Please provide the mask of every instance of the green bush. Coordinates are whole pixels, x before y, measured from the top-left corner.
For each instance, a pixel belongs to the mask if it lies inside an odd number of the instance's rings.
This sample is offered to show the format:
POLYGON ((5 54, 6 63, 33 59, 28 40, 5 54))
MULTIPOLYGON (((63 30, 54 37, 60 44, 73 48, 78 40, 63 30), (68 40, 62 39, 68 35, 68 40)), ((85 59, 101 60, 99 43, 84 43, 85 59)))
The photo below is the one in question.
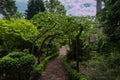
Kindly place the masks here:
POLYGON ((33 71, 33 66, 35 62, 35 58, 32 54, 28 54, 21 52, 13 52, 11 53, 10 53, 6 56, 0 59, 0 80, 28 80, 30 76, 32 69, 33 71))
POLYGON ((97 55, 90 60, 88 65, 88 69, 90 73, 89 72, 89 76, 90 80, 120 80, 120 61, 119 63, 120 59, 120 54, 118 53, 114 54, 116 53, 112 53, 107 57, 106 57, 102 55, 97 55))
POLYGON ((31 76, 31 80, 37 80, 41 77, 40 76, 42 73, 47 63, 50 59, 54 59, 53 58, 58 56, 60 54, 56 53, 58 54, 54 54, 45 58, 39 65, 35 68, 34 69, 32 72, 31 76))
POLYGON ((63 61, 65 68, 66 69, 70 80, 88 80, 87 77, 79 73, 78 73, 67 64, 67 57, 65 56, 63 61))
POLYGON ((70 64, 71 68, 75 69, 75 71, 77 66, 75 61, 70 61, 70 64))
POLYGON ((30 48, 30 47, 35 36, 37 36, 38 32, 37 28, 29 21, 24 19, 14 20, 16 19, 5 20, 7 19, 0 19, 0 45, 2 50, 3 48, 4 53, 3 51, 3 55, 6 50, 6 54, 8 52, 10 52, 16 49, 22 50, 30 48))

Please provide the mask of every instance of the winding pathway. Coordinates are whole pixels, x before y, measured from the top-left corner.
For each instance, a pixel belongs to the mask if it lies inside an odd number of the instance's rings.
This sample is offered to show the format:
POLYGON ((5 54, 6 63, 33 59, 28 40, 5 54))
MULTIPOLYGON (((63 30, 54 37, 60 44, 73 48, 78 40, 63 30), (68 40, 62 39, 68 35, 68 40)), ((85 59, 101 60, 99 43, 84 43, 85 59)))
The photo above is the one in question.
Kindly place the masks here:
POLYGON ((49 61, 46 66, 45 70, 42 74, 40 80, 69 80, 67 76, 67 72, 65 71, 62 61, 65 54, 66 56, 66 50, 65 46, 62 46, 62 48, 60 48, 60 55, 57 57, 49 61))

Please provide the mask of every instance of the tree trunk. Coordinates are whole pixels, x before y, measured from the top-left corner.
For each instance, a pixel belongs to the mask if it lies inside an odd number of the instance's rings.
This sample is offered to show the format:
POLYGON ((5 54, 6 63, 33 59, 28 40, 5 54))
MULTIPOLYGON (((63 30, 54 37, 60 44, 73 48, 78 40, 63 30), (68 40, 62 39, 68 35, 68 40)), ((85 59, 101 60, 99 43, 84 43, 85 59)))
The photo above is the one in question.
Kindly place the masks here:
POLYGON ((79 71, 79 51, 82 55, 82 47, 78 47, 82 44, 79 42, 80 38, 81 35, 83 30, 83 26, 81 24, 80 27, 81 25, 80 30, 78 34, 77 36, 76 34, 75 41, 76 52, 75 50, 76 54, 76 69, 78 73, 79 71))
POLYGON ((97 4, 96 9, 97 14, 101 11, 102 5, 102 1, 101 0, 97 0, 97 4))

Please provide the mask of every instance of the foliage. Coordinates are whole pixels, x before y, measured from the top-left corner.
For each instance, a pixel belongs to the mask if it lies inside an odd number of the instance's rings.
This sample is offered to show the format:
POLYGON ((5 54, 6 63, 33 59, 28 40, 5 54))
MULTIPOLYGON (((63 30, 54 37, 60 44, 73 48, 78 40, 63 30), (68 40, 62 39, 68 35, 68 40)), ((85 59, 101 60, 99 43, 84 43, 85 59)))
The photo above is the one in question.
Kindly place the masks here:
POLYGON ((26 19, 31 19, 34 15, 39 13, 40 12, 44 12, 45 10, 44 4, 43 0, 29 0, 28 3, 26 13, 26 19))
POLYGON ((78 73, 68 65, 67 60, 67 56, 66 58, 65 56, 63 61, 65 69, 66 69, 70 80, 88 80, 87 77, 79 73, 78 73))
POLYGON ((119 47, 120 41, 120 22, 119 18, 120 14, 120 10, 118 9, 120 5, 120 1, 118 0, 103 0, 105 3, 105 7, 98 15, 99 21, 100 21, 102 25, 101 27, 105 28, 104 29, 104 31, 105 35, 101 36, 98 42, 98 52, 103 54, 99 54, 96 56, 92 58, 94 59, 90 60, 89 68, 91 73, 90 75, 91 79, 91 80, 95 79, 100 80, 119 80, 120 78, 120 74, 119 76, 120 72, 118 71, 120 67, 120 66, 118 61, 120 57, 120 49, 119 51, 120 45, 119 47))
POLYGON ((34 25, 38 27, 37 28, 39 32, 39 34, 35 37, 33 42, 35 42, 33 43, 39 47, 38 52, 40 53, 36 54, 40 56, 45 52, 49 53, 53 53, 55 52, 56 54, 55 49, 57 49, 59 47, 59 43, 61 40, 60 38, 63 33, 64 33, 63 30, 63 29, 65 26, 64 21, 65 23, 66 16, 61 15, 57 14, 51 14, 47 12, 43 12, 45 13, 40 13, 34 16, 31 20, 34 25), (53 52, 50 52, 51 51, 53 52))
POLYGON ((112 48, 113 50, 112 44, 108 42, 109 40, 107 39, 109 39, 106 35, 102 35, 99 39, 97 43, 97 49, 98 47, 97 52, 100 53, 102 55, 107 56, 111 54, 109 53, 113 51, 112 48))
POLYGON ((72 59, 76 60, 76 53, 79 58, 79 62, 80 61, 86 60, 90 58, 90 52, 93 48, 93 43, 95 42, 90 42, 89 38, 92 34, 96 34, 96 27, 97 21, 92 20, 95 18, 89 17, 72 17, 72 19, 69 19, 70 24, 71 22, 70 29, 73 30, 69 33, 68 34, 69 37, 67 38, 71 39, 69 41, 70 50, 69 55, 68 53, 70 59, 72 59), (76 38, 80 32, 80 30, 83 28, 83 29, 80 36, 79 35, 79 39, 76 39, 76 38), (78 43, 75 42, 77 41, 78 43), (81 28, 79 27, 83 27, 81 28), (77 54, 76 52, 77 50, 77 54))
POLYGON ((71 68, 75 69, 76 71, 76 62, 74 61, 70 61, 70 64, 71 68))
POLYGON ((9 80, 7 79, 12 80, 25 80, 29 78, 32 70, 33 70, 33 66, 35 62, 35 57, 33 55, 22 52, 13 52, 9 53, 6 57, 5 55, 4 57, 0 59, 0 76, 1 80, 9 80))
POLYGON ((5 51, 9 52, 15 49, 19 49, 22 50, 26 48, 30 48, 30 44, 32 43, 33 39, 38 33, 38 32, 35 26, 28 21, 23 19, 17 20, 12 19, 8 20, 4 19, 1 19, 0 22, 0 39, 1 43, 0 44, 5 51))
POLYGON ((1 0, 0 3, 0 13, 2 14, 8 19, 12 16, 17 12, 17 8, 15 4, 15 0, 6 0, 8 1, 4 0, 1 0))
POLYGON ((106 57, 102 55, 98 55, 98 54, 93 57, 89 62, 88 67, 90 73, 89 74, 90 80, 119 80, 120 78, 120 70, 119 72, 120 66, 119 60, 120 58, 120 54, 118 53, 115 54, 111 53, 110 55, 106 57))
POLYGON ((66 11, 64 7, 60 2, 59 0, 45 0, 45 2, 46 10, 50 13, 65 14, 66 14, 66 11))
POLYGON ((120 19, 119 21, 120 17, 120 10, 119 9, 120 5, 120 1, 118 0, 112 0, 108 1, 110 0, 105 0, 105 8, 102 10, 100 16, 99 14, 100 18, 100 21, 104 23, 103 24, 105 30, 105 34, 107 34, 107 35, 110 39, 111 42, 115 42, 114 41, 117 43, 119 43, 120 41, 120 19))
POLYGON ((23 14, 20 12, 16 12, 12 17, 16 19, 22 19, 23 18, 23 14))
POLYGON ((60 54, 56 53, 55 54, 51 54, 53 55, 47 57, 42 61, 41 62, 39 65, 38 64, 36 68, 34 68, 34 70, 32 72, 31 80, 35 80, 39 79, 40 76, 45 68, 46 65, 49 60, 53 58, 58 56, 60 54))

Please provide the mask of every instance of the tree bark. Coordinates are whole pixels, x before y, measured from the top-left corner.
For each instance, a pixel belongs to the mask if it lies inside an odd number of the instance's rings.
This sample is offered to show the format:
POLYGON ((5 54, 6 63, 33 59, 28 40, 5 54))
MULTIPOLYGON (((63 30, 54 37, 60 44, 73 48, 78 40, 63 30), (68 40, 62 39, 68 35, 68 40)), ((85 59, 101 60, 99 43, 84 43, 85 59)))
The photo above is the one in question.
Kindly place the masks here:
POLYGON ((101 11, 102 5, 102 1, 101 0, 97 0, 97 5, 96 10, 97 14, 101 11))
POLYGON ((75 50, 76 54, 76 66, 77 64, 76 69, 78 73, 79 71, 79 53, 80 51, 82 55, 82 50, 81 46, 79 51, 79 46, 81 45, 79 41, 81 39, 79 39, 81 35, 83 30, 83 26, 79 25, 81 26, 80 29, 80 33, 79 31, 78 36, 77 34, 75 39, 77 40, 75 40, 76 52, 75 50))
POLYGON ((45 34, 51 30, 56 26, 56 22, 55 25, 49 29, 48 29, 44 31, 42 32, 44 33, 40 33, 34 38, 32 46, 32 53, 34 54, 35 42, 45 34))
POLYGON ((48 36, 43 40, 39 50, 38 58, 37 63, 38 65, 40 62, 40 58, 42 54, 42 49, 45 42, 47 40, 50 38, 60 35, 60 33, 55 33, 57 34, 50 35, 48 36))

